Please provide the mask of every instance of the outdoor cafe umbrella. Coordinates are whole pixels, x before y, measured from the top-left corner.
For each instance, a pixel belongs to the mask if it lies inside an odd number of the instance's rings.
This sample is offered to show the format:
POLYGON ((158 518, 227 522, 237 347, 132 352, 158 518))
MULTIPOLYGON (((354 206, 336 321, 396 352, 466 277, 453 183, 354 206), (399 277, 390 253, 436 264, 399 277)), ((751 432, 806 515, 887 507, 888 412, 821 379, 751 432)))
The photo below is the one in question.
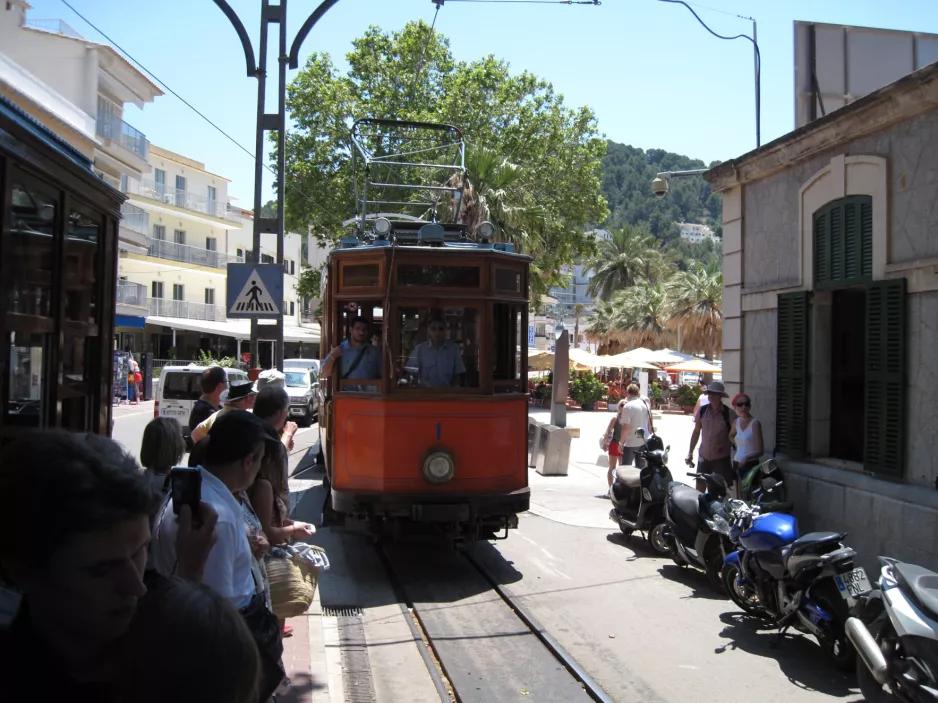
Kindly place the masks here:
MULTIPOLYGON (((555 353, 545 350, 529 351, 528 362, 528 370, 553 370, 555 353)), ((570 368, 577 370, 588 370, 592 367, 583 363, 571 357, 569 363, 570 368)))
POLYGON ((693 359, 665 367, 668 372, 683 372, 711 374, 722 372, 722 368, 702 359, 693 359))
POLYGON ((645 361, 641 357, 630 352, 626 352, 615 355, 598 357, 602 360, 602 366, 605 368, 625 368, 654 370, 660 370, 659 367, 645 361))

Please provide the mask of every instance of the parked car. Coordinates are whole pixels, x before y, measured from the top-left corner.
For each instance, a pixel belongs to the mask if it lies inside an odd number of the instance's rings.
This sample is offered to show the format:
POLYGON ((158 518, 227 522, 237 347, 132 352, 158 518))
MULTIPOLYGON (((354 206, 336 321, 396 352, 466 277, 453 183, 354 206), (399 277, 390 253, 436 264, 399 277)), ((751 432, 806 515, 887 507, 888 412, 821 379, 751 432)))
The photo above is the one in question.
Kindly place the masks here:
POLYGON ((285 389, 290 397, 289 416, 299 418, 304 425, 311 425, 319 412, 318 379, 318 368, 291 368, 285 364, 285 389))
MULTIPOLYGON (((187 447, 191 449, 190 429, 187 423, 195 402, 201 396, 200 377, 206 367, 192 364, 188 366, 165 366, 161 371, 154 406, 154 417, 171 417, 180 422, 187 447)), ((225 368, 229 384, 247 383, 250 379, 244 371, 234 368, 225 368)))

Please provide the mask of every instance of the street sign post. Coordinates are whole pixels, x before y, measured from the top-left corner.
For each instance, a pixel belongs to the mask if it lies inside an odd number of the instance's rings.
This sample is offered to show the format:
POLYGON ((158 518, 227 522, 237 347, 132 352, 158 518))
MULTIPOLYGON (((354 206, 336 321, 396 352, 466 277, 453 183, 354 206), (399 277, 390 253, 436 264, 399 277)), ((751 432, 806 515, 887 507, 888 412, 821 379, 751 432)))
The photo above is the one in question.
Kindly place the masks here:
POLYGON ((283 285, 283 267, 277 264, 239 264, 227 265, 227 288, 226 297, 227 317, 231 319, 275 319, 282 317, 283 285))

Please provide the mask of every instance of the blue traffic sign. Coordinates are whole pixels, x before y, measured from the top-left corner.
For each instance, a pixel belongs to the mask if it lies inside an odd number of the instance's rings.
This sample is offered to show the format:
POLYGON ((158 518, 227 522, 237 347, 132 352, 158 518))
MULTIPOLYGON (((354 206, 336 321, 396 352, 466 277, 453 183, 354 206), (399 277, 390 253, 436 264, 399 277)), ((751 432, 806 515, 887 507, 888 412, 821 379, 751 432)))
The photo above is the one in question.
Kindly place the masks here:
POLYGON ((535 325, 529 325, 528 330, 528 347, 535 347, 535 325))
POLYGON ((282 316, 283 292, 283 267, 278 264, 238 264, 227 264, 227 316, 234 319, 275 318, 282 316))

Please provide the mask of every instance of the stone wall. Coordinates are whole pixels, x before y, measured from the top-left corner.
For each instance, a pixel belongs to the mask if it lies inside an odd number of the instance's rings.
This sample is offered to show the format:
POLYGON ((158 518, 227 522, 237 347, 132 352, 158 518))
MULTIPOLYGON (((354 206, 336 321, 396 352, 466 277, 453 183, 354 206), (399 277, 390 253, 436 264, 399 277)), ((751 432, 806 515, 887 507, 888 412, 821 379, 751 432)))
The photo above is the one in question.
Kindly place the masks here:
POLYGON ((909 295, 907 311, 907 341, 906 374, 907 380, 906 463, 906 478, 910 481, 924 485, 938 496, 935 482, 938 477, 938 362, 938 291, 909 295))
POLYGON ((822 530, 842 531, 848 534, 845 542, 858 552, 860 563, 866 568, 871 579, 879 573, 877 556, 888 556, 936 570, 938 563, 938 491, 926 492, 911 486, 884 482, 869 476, 816 464, 782 461, 781 465, 789 499, 794 502, 801 534, 822 530))
POLYGON ((800 251, 799 193, 802 186, 837 154, 881 156, 889 160, 889 263, 900 263, 938 256, 938 238, 932 235, 938 226, 938 126, 938 112, 923 115, 885 130, 830 149, 805 162, 744 186, 743 253, 744 289, 763 289, 774 286, 781 288, 800 285, 800 251))
POLYGON ((762 423, 766 454, 774 450, 775 424, 777 328, 777 315, 775 309, 744 312, 743 323, 743 363, 744 390, 750 397, 753 403, 752 412, 762 423))

